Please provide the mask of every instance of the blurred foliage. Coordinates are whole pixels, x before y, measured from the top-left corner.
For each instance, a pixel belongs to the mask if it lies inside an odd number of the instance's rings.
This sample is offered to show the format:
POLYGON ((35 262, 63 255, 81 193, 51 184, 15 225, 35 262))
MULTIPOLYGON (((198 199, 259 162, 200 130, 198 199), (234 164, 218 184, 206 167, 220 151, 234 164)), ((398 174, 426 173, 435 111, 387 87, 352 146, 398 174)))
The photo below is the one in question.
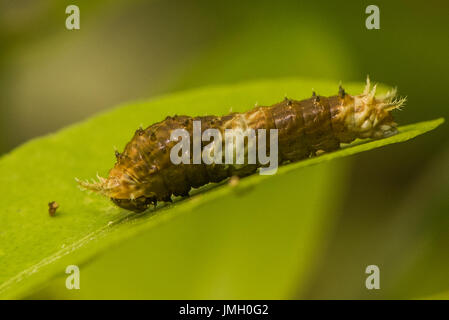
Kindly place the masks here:
MULTIPOLYGON (((366 7, 371 1, 332 2, 328 1, 187 1, 91 1, 47 0, 37 2, 4 0, 0 5, 0 154, 33 137, 53 131, 121 102, 203 85, 238 82, 251 79, 296 76, 320 77, 337 81, 363 80, 368 73, 375 80, 398 86, 400 93, 408 96, 408 103, 403 111, 395 114, 400 125, 449 115, 445 92, 449 80, 447 11, 449 4, 444 0, 414 1, 377 1, 381 14, 381 30, 367 30, 364 25, 366 7), (81 9, 81 30, 72 33, 64 29, 64 6, 77 2, 81 9)), ((329 298, 378 297, 381 293, 368 292, 362 285, 365 265, 375 263, 383 269, 381 284, 397 296, 425 297, 449 289, 444 273, 449 267, 445 254, 449 239, 445 236, 448 224, 448 125, 432 134, 395 147, 356 156, 351 163, 344 163, 351 168, 341 187, 345 186, 342 212, 335 228, 329 231, 330 240, 321 262, 317 266, 307 297, 329 298)), ((304 90, 313 89, 307 84, 304 90)))

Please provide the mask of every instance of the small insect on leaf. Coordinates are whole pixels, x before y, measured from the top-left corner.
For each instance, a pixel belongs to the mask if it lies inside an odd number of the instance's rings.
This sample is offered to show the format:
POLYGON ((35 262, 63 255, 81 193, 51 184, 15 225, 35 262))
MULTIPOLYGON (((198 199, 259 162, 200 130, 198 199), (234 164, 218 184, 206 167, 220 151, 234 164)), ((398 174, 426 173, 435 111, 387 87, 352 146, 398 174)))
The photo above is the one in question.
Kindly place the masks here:
POLYGON ((54 215, 55 217, 56 211, 59 207, 59 204, 57 202, 53 201, 51 202, 48 203, 49 210, 48 208, 49 215, 53 217, 54 215))

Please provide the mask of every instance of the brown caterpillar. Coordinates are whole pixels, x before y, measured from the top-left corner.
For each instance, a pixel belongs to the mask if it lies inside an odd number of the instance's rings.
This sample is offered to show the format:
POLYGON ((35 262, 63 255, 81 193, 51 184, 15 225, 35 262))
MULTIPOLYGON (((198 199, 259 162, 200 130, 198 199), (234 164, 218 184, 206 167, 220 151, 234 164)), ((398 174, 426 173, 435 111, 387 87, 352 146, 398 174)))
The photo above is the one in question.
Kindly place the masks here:
POLYGON ((340 85, 338 95, 329 97, 318 96, 314 92, 311 98, 299 101, 286 98, 281 102, 270 106, 260 106, 244 113, 234 113, 223 116, 208 116, 198 117, 180 116, 168 117, 163 121, 152 125, 145 129, 139 128, 125 148, 123 153, 116 152, 117 163, 110 171, 108 178, 98 177, 99 181, 92 183, 77 181, 84 188, 101 193, 109 197, 119 207, 138 212, 144 211, 152 203, 156 205, 157 201, 171 201, 171 195, 180 196, 187 196, 191 188, 196 188, 211 182, 218 182, 232 176, 245 176, 255 172, 261 164, 248 164, 237 166, 222 164, 173 164, 170 160, 170 150, 177 143, 170 140, 171 131, 181 128, 188 130, 192 140, 192 122, 200 119, 203 130, 214 127, 222 132, 228 128, 278 129, 278 163, 297 161, 314 155, 318 152, 329 152, 340 148, 340 143, 348 143, 357 138, 369 138, 378 139, 397 134, 397 125, 389 111, 401 107, 406 99, 396 99, 396 89, 380 97, 375 97, 376 85, 371 90, 369 78, 363 93, 354 96, 346 93, 340 85))

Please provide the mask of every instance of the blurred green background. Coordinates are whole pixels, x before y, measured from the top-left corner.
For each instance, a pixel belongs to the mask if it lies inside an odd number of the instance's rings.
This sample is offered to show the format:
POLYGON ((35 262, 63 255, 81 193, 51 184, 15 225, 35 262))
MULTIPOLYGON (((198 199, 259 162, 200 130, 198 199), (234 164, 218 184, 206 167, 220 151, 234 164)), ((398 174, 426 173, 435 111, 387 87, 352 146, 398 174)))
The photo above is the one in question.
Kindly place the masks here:
MULTIPOLYGON (((347 81, 363 81, 368 73, 372 80, 399 87, 399 94, 408 96, 407 106, 396 114, 398 124, 404 124, 441 117, 448 119, 449 111, 446 95, 449 82, 449 28, 447 24, 448 2, 444 1, 291 1, 86 1, 22 1, 2 0, 0 7, 0 155, 34 137, 51 132, 123 102, 211 84, 230 84, 256 79, 296 76, 347 81), (81 9, 81 29, 73 32, 65 29, 65 6, 76 3, 81 9), (380 30, 367 30, 365 9, 371 3, 380 7, 380 30)), ((449 129, 445 126, 415 141, 365 153, 343 160, 350 173, 345 184, 333 186, 344 189, 341 209, 319 263, 302 296, 309 298, 361 298, 386 297, 363 288, 365 265, 379 264, 387 296, 421 298, 449 290, 449 231, 449 129)))

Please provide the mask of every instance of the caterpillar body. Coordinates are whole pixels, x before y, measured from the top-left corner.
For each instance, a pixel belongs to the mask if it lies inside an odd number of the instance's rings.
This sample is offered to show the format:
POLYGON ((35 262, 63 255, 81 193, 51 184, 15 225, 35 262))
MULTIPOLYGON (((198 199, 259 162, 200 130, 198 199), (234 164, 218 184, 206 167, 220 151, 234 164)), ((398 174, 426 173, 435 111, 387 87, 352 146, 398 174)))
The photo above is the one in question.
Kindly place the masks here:
POLYGON ((116 152, 117 163, 110 171, 108 178, 98 177, 98 181, 93 183, 77 180, 81 187, 101 193, 110 198, 119 207, 138 212, 146 210, 150 204, 156 205, 157 201, 171 201, 171 196, 187 196, 191 188, 196 188, 211 182, 218 182, 232 176, 244 176, 254 173, 261 163, 240 165, 214 164, 173 164, 170 160, 170 150, 177 143, 170 139, 172 130, 181 128, 187 130, 192 138, 193 121, 200 120, 202 129, 215 128, 222 132, 228 129, 278 129, 278 163, 297 161, 314 155, 318 152, 329 152, 340 148, 340 143, 348 143, 358 138, 380 139, 397 133, 397 126, 390 112, 404 104, 405 100, 396 98, 396 90, 389 91, 386 95, 375 97, 376 85, 372 89, 368 78, 364 93, 353 96, 345 92, 341 85, 337 95, 326 97, 313 94, 311 98, 299 101, 286 98, 282 101, 271 106, 259 106, 245 113, 233 113, 223 116, 204 116, 200 117, 180 116, 168 117, 163 121, 154 124, 145 129, 139 128, 122 153, 116 152))

